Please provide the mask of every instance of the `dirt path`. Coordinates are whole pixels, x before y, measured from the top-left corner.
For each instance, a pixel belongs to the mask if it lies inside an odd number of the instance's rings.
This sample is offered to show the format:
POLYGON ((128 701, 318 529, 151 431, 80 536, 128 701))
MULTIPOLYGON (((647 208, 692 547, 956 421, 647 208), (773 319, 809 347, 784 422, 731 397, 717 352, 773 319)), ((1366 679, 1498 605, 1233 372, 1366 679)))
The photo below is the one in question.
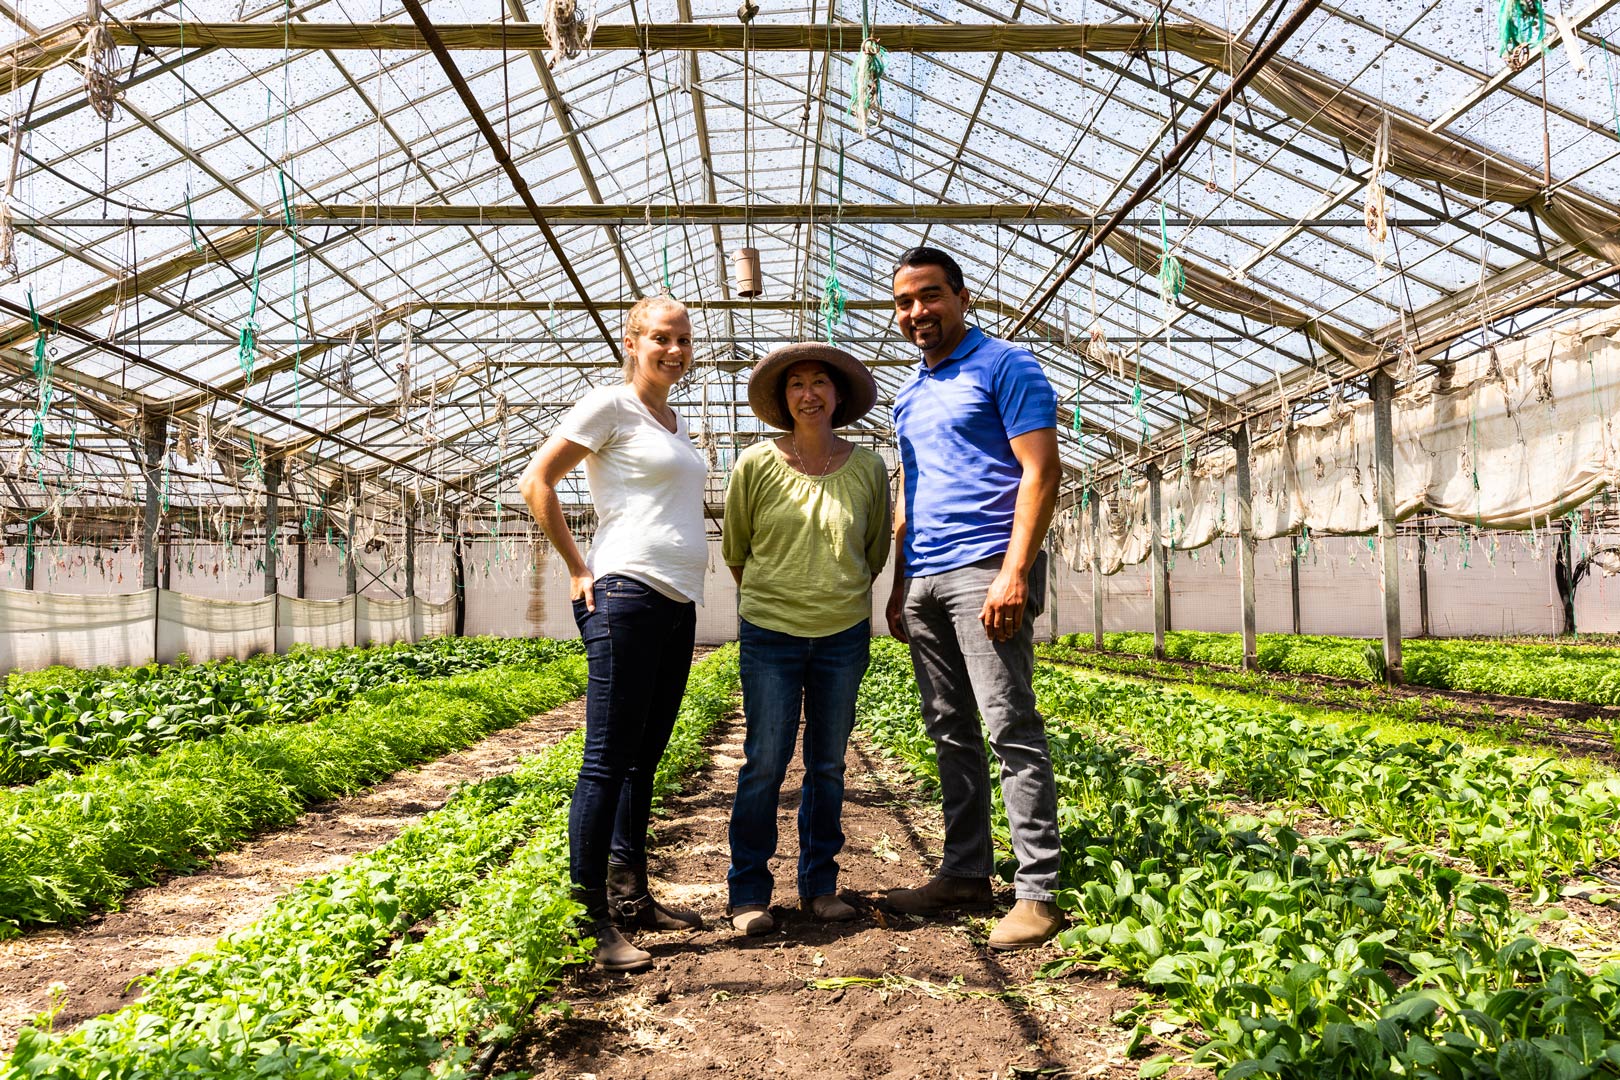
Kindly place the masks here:
POLYGON ((1038 981, 1036 970, 1053 953, 996 954, 982 946, 993 916, 927 922, 882 914, 873 903, 884 889, 924 881, 937 863, 941 832, 938 807, 857 738, 850 751, 841 886, 864 909, 858 921, 827 927, 798 914, 793 889, 800 764, 790 770, 780 811, 782 856, 775 860, 777 933, 752 940, 734 934, 724 916, 728 815, 741 755, 742 721, 734 716, 717 731, 714 760, 658 822, 653 872, 660 895, 700 910, 710 925, 697 935, 641 935, 638 941, 658 958, 653 971, 633 977, 579 974, 560 991, 573 1015, 549 1019, 499 1059, 495 1072, 527 1068, 544 1077, 669 1080, 702 1075, 895 1078, 1007 1078, 1023 1075, 1134 1076, 1139 1065, 1123 1061, 1128 1032, 1110 1019, 1136 1002, 1136 994, 1101 976, 1038 981))
POLYGON ((74 929, 41 931, 0 944, 0 1052, 10 1051, 21 1025, 46 1007, 52 984, 65 987, 64 1006, 55 1023, 58 1030, 130 1003, 139 994, 127 985, 135 978, 181 962, 223 936, 256 920, 279 898, 305 879, 337 870, 357 854, 376 849, 443 804, 457 786, 510 771, 520 757, 537 753, 584 723, 584 703, 581 699, 492 735, 469 748, 399 773, 365 793, 315 806, 290 827, 264 835, 217 858, 209 869, 129 894, 121 911, 95 916, 74 929))

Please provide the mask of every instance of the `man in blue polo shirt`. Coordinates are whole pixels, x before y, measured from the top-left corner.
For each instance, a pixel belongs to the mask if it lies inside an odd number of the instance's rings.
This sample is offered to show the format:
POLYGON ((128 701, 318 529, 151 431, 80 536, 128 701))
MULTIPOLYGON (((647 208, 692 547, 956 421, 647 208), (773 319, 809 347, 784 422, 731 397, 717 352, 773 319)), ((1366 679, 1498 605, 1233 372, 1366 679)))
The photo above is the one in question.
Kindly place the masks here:
POLYGON ((887 904, 903 913, 924 914, 990 906, 993 863, 990 780, 979 716, 1001 765, 1002 790, 1018 869, 1014 879, 1017 902, 989 936, 992 949, 1036 947, 1057 932, 1062 920, 1053 900, 1061 862, 1055 785, 1046 736, 1033 693, 1033 623, 1045 603, 1046 554, 1039 548, 1053 514, 1060 472, 1054 391, 1030 351, 985 334, 965 321, 970 300, 960 267, 948 253, 924 246, 902 254, 892 283, 899 331, 922 352, 914 378, 897 393, 893 413, 902 462, 904 495, 896 507, 896 576, 886 612, 891 633, 910 646, 928 732, 936 746, 945 821, 944 853, 937 877, 919 888, 891 890, 887 904))

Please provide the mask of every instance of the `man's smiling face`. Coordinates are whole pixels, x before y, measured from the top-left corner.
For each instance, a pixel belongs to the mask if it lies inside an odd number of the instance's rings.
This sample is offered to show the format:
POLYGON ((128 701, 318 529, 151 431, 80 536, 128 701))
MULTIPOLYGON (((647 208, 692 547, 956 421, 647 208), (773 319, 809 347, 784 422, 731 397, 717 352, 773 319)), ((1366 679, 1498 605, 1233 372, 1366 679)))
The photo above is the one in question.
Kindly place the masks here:
POLYGON ((921 351, 931 364, 944 360, 966 335, 966 313, 970 298, 966 289, 952 291, 944 267, 932 265, 901 267, 895 274, 893 290, 897 321, 901 334, 921 351))

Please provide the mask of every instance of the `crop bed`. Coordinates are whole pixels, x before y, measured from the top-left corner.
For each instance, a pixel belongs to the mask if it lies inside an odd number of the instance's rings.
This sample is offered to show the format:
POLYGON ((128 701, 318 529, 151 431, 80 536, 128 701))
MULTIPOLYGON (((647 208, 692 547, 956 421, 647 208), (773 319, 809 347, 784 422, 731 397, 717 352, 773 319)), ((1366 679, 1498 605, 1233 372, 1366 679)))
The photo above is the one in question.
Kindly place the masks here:
MULTIPOLYGON (((1218 789, 1175 781, 1160 762, 1140 756, 1128 742, 1132 731, 1106 732, 1103 718, 1127 728, 1131 710, 1153 702, 1125 698, 1152 690, 1094 691, 1066 674, 1045 673, 1038 685, 1058 781, 1064 858, 1060 901, 1071 919, 1055 969, 1084 964, 1105 966, 1159 994, 1157 1030, 1144 1015, 1132 1048, 1149 1041, 1150 1031, 1177 1032, 1178 1051, 1145 1063, 1142 1075, 1161 1075, 1177 1060, 1214 1067, 1233 1080, 1256 1074, 1303 1078, 1417 1075, 1469 1078, 1620 1076, 1620 964, 1588 972, 1570 952, 1542 944, 1533 934, 1538 918, 1517 913, 1504 891, 1419 848, 1384 852, 1354 842, 1371 831, 1354 827, 1363 802, 1346 803, 1353 827, 1340 836, 1305 836, 1288 827, 1222 813, 1218 789)), ((915 685, 904 649, 880 641, 861 699, 861 720, 871 737, 924 779, 937 779, 931 744, 922 729, 915 685)), ((1232 758, 1255 763, 1257 784, 1268 745, 1285 769, 1288 749, 1277 732, 1239 732, 1257 719, 1204 710, 1206 745, 1229 747, 1232 758)), ((1473 775, 1445 758, 1428 763, 1442 788, 1460 796, 1473 775)), ((1176 726, 1184 722, 1179 703, 1172 700, 1140 725, 1176 726)))
MULTIPOLYGON (((567 899, 565 840, 567 805, 583 742, 578 733, 510 773, 463 789, 450 803, 372 854, 298 888, 261 920, 188 963, 149 979, 141 1002, 64 1034, 50 1035, 47 1024, 24 1031, 0 1079, 107 1077, 466 1077, 481 1068, 522 1025, 563 968, 586 954, 572 926, 578 908, 567 899)), ((658 791, 667 794, 703 760, 705 733, 731 708, 737 685, 735 650, 726 648, 695 664, 674 737, 658 771, 658 791)))
POLYGON ((296 649, 285 655, 264 654, 247 660, 83 670, 58 667, 8 677, 6 690, 0 694, 0 785, 30 782, 59 771, 80 771, 96 763, 132 755, 158 753, 180 743, 206 738, 235 728, 272 723, 301 722, 332 711, 367 690, 503 666, 534 666, 581 651, 578 642, 479 637, 431 639, 425 642, 364 648, 296 649))
POLYGON ((408 765, 428 760, 580 695, 586 682, 583 657, 565 655, 537 668, 512 666, 416 682, 402 682, 367 691, 339 710, 305 723, 250 726, 178 745, 154 756, 127 756, 96 764, 79 773, 57 772, 35 784, 0 791, 0 938, 14 935, 23 927, 67 921, 116 905, 122 894, 163 874, 184 871, 258 830, 288 823, 312 802, 356 791, 408 765))
MULTIPOLYGON (((1591 705, 1620 705, 1620 649, 1572 645, 1510 644, 1470 639, 1412 639, 1403 642, 1403 674, 1409 684, 1453 691, 1587 703, 1591 705)), ((1381 652, 1378 643, 1369 639, 1266 633, 1257 637, 1257 665, 1261 671, 1329 676, 1372 682, 1380 677, 1381 652)), ((1236 667, 1243 662, 1241 635, 1182 631, 1166 634, 1166 657, 1236 667)), ((1144 633, 1113 633, 1104 635, 1104 650, 1146 656, 1153 654, 1153 635, 1144 633)), ((1089 636, 1068 635, 1063 643, 1073 645, 1089 644, 1089 636)))
POLYGON ((1063 664, 1146 681, 1255 695, 1278 701, 1315 708, 1374 713, 1400 723, 1441 725, 1505 743, 1534 743, 1585 756, 1620 761, 1620 707, 1485 694, 1401 685, 1390 686, 1318 675, 1251 672, 1232 667, 1178 659, 1157 660, 1133 654, 1098 651, 1089 647, 1089 637, 1078 637, 1078 644, 1037 645, 1039 657, 1063 664))

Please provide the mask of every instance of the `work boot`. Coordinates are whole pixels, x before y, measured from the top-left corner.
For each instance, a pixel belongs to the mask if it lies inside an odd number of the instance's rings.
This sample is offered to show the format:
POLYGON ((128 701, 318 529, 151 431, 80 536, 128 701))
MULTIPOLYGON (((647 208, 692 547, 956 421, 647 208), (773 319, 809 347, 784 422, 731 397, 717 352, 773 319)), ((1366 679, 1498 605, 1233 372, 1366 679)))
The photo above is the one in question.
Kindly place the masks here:
POLYGON ((739 905, 729 911, 731 922, 735 930, 748 936, 765 936, 775 929, 775 922, 766 905, 739 905))
POLYGON ((934 915, 954 910, 984 910, 992 905, 992 893, 988 878, 969 878, 940 875, 919 888, 890 890, 886 896, 886 905, 897 913, 917 915, 934 915))
POLYGON ((801 910, 812 915, 819 922, 841 922, 853 920, 858 916, 858 910, 834 894, 825 894, 820 896, 801 899, 801 910))
POLYGON ((609 861, 606 890, 610 914, 614 924, 624 929, 644 929, 660 931, 700 930, 703 926, 701 916, 691 910, 666 908, 649 893, 647 867, 616 863, 609 861))
POLYGON ((634 972, 646 970, 652 966, 651 954, 635 947, 615 928, 610 917, 605 893, 582 889, 576 886, 572 891, 573 900, 585 908, 585 912, 579 919, 580 935, 592 937, 596 940, 593 958, 600 969, 612 972, 634 972))
POLYGON ((1055 903, 1023 899, 1018 899, 1012 909, 997 923, 987 942, 990 948, 1005 951, 1032 948, 1043 944, 1058 932, 1063 922, 1060 910, 1055 903))

